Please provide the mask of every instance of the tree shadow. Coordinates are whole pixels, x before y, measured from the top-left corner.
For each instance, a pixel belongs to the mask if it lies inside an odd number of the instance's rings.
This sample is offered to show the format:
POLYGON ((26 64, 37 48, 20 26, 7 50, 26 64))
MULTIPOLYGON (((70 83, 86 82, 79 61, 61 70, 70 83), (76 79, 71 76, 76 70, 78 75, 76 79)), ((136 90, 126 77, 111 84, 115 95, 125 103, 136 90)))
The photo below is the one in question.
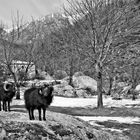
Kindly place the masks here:
POLYGON ((27 113, 27 111, 25 107, 25 105, 11 105, 11 111, 25 113, 27 113))
MULTIPOLYGON (((65 114, 75 116, 115 116, 113 117, 121 116, 125 117, 130 116, 138 116, 139 118, 140 114, 140 108, 132 108, 120 107, 122 108, 118 107, 106 107, 99 109, 95 107, 96 108, 90 108, 86 107, 88 108, 78 107, 65 107, 55 106, 51 106, 46 110, 53 112, 65 114)), ((26 113, 28 112, 25 107, 25 105, 15 105, 11 106, 11 111, 18 112, 26 113)))
MULTIPOLYGON (((81 116, 85 115, 86 116, 91 116, 89 115, 93 116, 95 115, 91 112, 93 112, 93 109, 87 109, 80 107, 65 107, 53 106, 49 106, 51 107, 47 108, 48 111, 52 111, 53 112, 65 114, 70 115, 77 116, 81 116)), ((25 107, 25 105, 12 105, 11 107, 11 111, 18 112, 27 113, 28 112, 25 107)))

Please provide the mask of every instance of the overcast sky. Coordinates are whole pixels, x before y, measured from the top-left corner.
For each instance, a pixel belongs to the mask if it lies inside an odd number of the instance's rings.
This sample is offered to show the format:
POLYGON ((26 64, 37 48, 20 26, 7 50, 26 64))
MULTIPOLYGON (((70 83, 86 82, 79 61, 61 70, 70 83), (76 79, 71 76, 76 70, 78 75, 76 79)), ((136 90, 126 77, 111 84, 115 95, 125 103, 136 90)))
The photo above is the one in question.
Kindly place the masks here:
POLYGON ((36 18, 34 19, 39 18, 43 17, 43 16, 54 12, 60 10, 60 8, 59 7, 67 0, 0 0, 0 19, 3 23, 8 25, 9 27, 11 24, 13 14, 15 16, 18 10, 20 16, 23 16, 23 19, 27 21, 32 19, 31 18, 31 17, 36 18))

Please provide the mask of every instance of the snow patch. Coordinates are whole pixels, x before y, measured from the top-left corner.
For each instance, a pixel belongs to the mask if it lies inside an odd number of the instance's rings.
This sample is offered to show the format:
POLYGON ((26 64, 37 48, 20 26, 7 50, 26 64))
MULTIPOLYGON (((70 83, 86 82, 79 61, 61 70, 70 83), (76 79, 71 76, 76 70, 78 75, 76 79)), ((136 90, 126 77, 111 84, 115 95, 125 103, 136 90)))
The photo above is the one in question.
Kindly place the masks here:
POLYGON ((121 123, 134 124, 140 124, 140 118, 136 117, 108 117, 96 116, 98 117, 92 116, 76 116, 76 117, 88 122, 92 125, 98 121, 99 122, 109 121, 113 121, 119 123, 117 122, 121 123))
POLYGON ((105 128, 113 132, 116 131, 114 132, 118 132, 123 133, 121 132, 125 130, 123 130, 110 128, 105 128))
POLYGON ((140 85, 137 85, 135 89, 136 91, 140 91, 140 85))
MULTIPOLYGON (((59 97, 55 96, 52 104, 50 105, 53 106, 68 107, 80 107, 89 108, 93 108, 97 107, 97 96, 93 96, 89 98, 71 98, 59 97)), ((103 101, 103 103, 105 107, 132 107, 134 105, 138 105, 135 107, 140 107, 140 99, 138 99, 134 101, 130 99, 114 100, 113 101, 111 97, 105 98, 104 96, 103 101)))
POLYGON ((50 105, 52 106, 67 107, 85 107, 95 104, 96 107, 97 102, 96 104, 97 100, 96 97, 90 98, 70 98, 58 97, 54 97, 53 103, 50 105))

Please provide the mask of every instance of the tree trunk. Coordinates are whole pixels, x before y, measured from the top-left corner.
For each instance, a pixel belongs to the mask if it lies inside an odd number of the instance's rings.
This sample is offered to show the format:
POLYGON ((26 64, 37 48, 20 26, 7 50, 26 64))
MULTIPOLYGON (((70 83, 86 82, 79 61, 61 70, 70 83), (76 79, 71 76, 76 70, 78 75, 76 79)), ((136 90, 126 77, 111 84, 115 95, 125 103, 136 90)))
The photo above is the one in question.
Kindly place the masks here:
POLYGON ((102 81, 102 66, 101 62, 97 63, 96 65, 97 79, 97 94, 98 92, 97 106, 98 108, 102 108, 103 107, 103 103, 102 92, 102 86, 103 88, 102 81))
POLYGON ((109 89, 107 95, 111 95, 112 88, 113 82, 113 78, 111 77, 109 77, 109 89))
POLYGON ((20 99, 20 88, 19 84, 17 80, 16 74, 12 71, 11 65, 7 65, 9 70, 13 77, 15 84, 16 88, 17 86, 16 99, 20 99))
POLYGON ((15 73, 12 73, 13 77, 14 77, 15 85, 17 89, 16 94, 16 99, 20 99, 20 86, 17 80, 15 73))
POLYGON ((135 90, 136 86, 136 82, 134 78, 134 81, 132 83, 131 92, 132 96, 132 100, 135 100, 136 98, 136 91, 135 90))
POLYGON ((70 84, 73 88, 73 77, 72 79, 73 75, 73 58, 71 58, 70 62, 70 66, 69 79, 69 86, 70 84))
POLYGON ((20 99, 20 86, 18 82, 16 86, 17 88, 16 99, 20 99))
POLYGON ((73 72, 72 68, 73 69, 71 66, 70 70, 69 81, 69 86, 70 84, 73 88, 73 80, 72 75, 73 77, 73 73, 72 70, 73 72))
POLYGON ((136 73, 137 73, 135 68, 132 64, 132 87, 131 88, 132 100, 135 100, 136 98, 136 94, 135 90, 137 83, 137 78, 136 73))
POLYGON ((98 76, 101 76, 97 78, 97 87, 98 99, 97 106, 98 108, 102 108, 103 106, 102 92, 102 73, 98 72, 98 76))

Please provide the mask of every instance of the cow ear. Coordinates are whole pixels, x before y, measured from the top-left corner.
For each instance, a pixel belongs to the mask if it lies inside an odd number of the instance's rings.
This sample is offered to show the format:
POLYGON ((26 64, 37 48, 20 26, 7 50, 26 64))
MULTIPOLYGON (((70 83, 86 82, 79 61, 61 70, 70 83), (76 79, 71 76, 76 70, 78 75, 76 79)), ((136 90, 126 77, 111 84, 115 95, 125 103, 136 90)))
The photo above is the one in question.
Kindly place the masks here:
POLYGON ((38 94, 43 95, 42 90, 40 88, 38 91, 38 94))

